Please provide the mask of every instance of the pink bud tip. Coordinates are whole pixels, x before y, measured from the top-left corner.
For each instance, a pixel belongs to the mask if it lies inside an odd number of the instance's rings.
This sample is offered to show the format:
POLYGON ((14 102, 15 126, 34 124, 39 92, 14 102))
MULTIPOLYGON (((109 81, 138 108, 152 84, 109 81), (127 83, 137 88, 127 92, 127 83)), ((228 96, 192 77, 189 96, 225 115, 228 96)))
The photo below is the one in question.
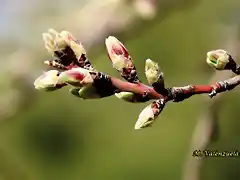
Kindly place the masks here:
POLYGON ((105 42, 109 58, 111 59, 109 60, 113 60, 114 57, 113 56, 123 55, 125 58, 130 60, 130 57, 128 52, 124 45, 116 38, 112 36, 109 36, 106 40, 105 42))
POLYGON ((69 70, 68 75, 75 79, 79 81, 81 81, 85 78, 85 74, 75 71, 70 71, 69 70))

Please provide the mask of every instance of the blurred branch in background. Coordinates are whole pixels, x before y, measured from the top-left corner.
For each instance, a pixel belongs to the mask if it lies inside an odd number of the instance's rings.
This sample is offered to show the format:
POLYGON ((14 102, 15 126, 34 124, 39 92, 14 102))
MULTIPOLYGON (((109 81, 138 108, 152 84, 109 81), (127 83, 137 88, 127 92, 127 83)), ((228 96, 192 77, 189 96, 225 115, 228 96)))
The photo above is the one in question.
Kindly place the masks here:
MULTIPOLYGON (((203 111, 198 118, 196 126, 194 130, 192 138, 189 153, 188 151, 186 161, 183 170, 183 180, 201 180, 201 172, 203 164, 204 157, 194 157, 193 154, 194 151, 199 151, 203 152, 205 150, 214 142, 218 140, 220 135, 219 114, 224 97, 227 94, 222 93, 212 99, 208 99, 204 100, 205 107, 203 111)), ((228 34, 229 39, 227 39, 223 46, 227 50, 237 59, 238 51, 239 47, 240 49, 238 34, 239 28, 233 25, 231 26, 223 27, 225 34, 228 34)), ((231 77, 233 74, 229 72, 215 72, 210 79, 210 83, 213 82, 231 77)))

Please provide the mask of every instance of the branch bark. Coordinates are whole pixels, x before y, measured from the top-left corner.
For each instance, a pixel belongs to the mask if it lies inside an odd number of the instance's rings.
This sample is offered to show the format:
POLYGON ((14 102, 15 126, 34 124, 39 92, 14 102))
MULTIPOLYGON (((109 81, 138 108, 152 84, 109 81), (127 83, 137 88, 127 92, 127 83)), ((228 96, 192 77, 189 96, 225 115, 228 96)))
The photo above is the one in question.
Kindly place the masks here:
POLYGON ((109 77, 111 78, 111 82, 116 89, 120 92, 131 92, 147 96, 151 99, 158 99, 162 98, 166 100, 166 101, 170 101, 172 100, 175 102, 183 101, 185 99, 197 94, 209 94, 210 97, 212 97, 219 93, 224 92, 230 90, 234 88, 240 84, 240 75, 238 75, 234 77, 226 80, 217 82, 210 85, 191 85, 180 87, 178 87, 166 88, 166 94, 161 94, 155 91, 153 88, 141 83, 136 83, 136 84, 123 81, 119 79, 113 77, 109 77))

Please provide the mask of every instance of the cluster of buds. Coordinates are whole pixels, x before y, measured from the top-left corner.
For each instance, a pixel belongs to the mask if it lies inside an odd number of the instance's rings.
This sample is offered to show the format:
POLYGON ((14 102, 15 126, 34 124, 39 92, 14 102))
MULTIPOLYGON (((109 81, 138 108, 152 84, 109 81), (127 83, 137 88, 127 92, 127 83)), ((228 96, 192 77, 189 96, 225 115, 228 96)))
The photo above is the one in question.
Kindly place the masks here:
POLYGON ((48 32, 42 34, 45 46, 45 47, 50 54, 54 57, 54 59, 49 61, 44 61, 45 64, 55 67, 59 69, 64 69, 64 70, 73 68, 74 67, 80 67, 91 70, 94 70, 86 56, 86 52, 84 48, 80 42, 70 33, 67 31, 62 31, 59 33, 53 29, 49 29, 48 32))
MULTIPOLYGON (((87 59, 86 52, 82 44, 67 31, 58 32, 50 28, 47 33, 43 33, 44 46, 53 58, 52 60, 44 61, 44 63, 55 68, 55 69, 46 72, 34 81, 34 85, 37 90, 52 91, 59 89, 66 86, 70 86, 70 91, 73 95, 83 99, 101 98, 114 95, 118 98, 129 102, 138 103, 145 102, 153 98, 149 97, 148 91, 149 87, 142 85, 138 77, 137 71, 132 59, 124 45, 115 37, 111 36, 105 39, 105 43, 109 59, 111 60, 113 66, 126 81, 121 81, 118 83, 127 83, 126 90, 117 84, 112 77, 94 69, 89 60, 87 59), (136 87, 142 86, 142 91, 138 92, 128 90, 132 85, 136 87)), ((149 126, 159 114, 165 105, 165 100, 155 100, 151 105, 146 107, 140 115, 135 127, 137 129, 149 126)), ((164 87, 163 73, 160 70, 158 64, 147 58, 146 63, 145 74, 150 85, 152 85, 155 90, 160 92, 164 87)))
MULTIPOLYGON (((141 103, 153 100, 140 114, 138 119, 135 125, 135 129, 140 129, 151 126, 162 111, 168 101, 179 102, 184 100, 195 94, 210 92, 210 96, 216 95, 216 93, 228 90, 240 84, 240 78, 238 77, 234 79, 223 81, 218 83, 213 87, 208 85, 206 86, 187 86, 181 87, 165 88, 163 72, 160 69, 159 64, 149 59, 146 60, 145 69, 145 74, 149 85, 142 84, 138 76, 136 68, 132 59, 127 49, 116 37, 110 36, 105 40, 106 47, 108 56, 111 61, 113 66, 120 74, 125 81, 118 79, 96 70, 92 65, 86 56, 86 52, 82 44, 67 31, 58 32, 50 28, 47 33, 43 33, 43 39, 47 50, 51 55, 53 59, 43 62, 46 64, 55 68, 55 69, 46 72, 34 81, 34 85, 37 90, 52 91, 65 87, 70 87, 70 93, 73 95, 82 99, 90 99, 101 98, 114 95, 118 98, 131 103, 141 103)), ((207 52, 207 63, 218 70, 231 70, 237 74, 240 74, 240 69, 238 65, 226 51, 221 50, 207 52)))

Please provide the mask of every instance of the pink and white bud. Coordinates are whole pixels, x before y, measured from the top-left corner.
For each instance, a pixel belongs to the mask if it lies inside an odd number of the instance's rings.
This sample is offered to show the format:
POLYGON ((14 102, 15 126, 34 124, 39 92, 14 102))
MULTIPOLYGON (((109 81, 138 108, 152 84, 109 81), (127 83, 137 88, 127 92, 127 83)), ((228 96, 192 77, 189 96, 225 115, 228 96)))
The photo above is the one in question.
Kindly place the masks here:
POLYGON ((43 33, 42 35, 44 42, 45 47, 49 53, 53 55, 54 53, 55 48, 54 44, 54 40, 52 36, 51 35, 47 33, 43 33))
POLYGON ((53 29, 49 29, 48 32, 42 34, 43 39, 45 44, 45 47, 48 51, 50 53, 54 56, 54 52, 56 51, 60 51, 64 49, 65 49, 68 44, 65 41, 60 34, 61 33, 59 33, 53 29))
POLYGON ((129 82, 134 83, 138 83, 139 81, 136 69, 132 60, 127 50, 121 42, 116 38, 112 36, 109 36, 105 41, 106 46, 108 55, 110 59, 112 62, 114 68, 118 70, 121 74, 122 77, 129 82))
POLYGON ((68 45, 68 46, 72 47, 71 48, 74 52, 77 58, 79 58, 83 55, 81 54, 86 54, 86 52, 82 44, 79 42, 77 40, 70 32, 66 31, 62 31, 61 33, 60 31, 60 35, 68 45))
POLYGON ((136 130, 145 128, 151 126, 154 122, 164 107, 165 106, 165 102, 164 99, 161 99, 153 102, 144 109, 143 110, 140 114, 138 119, 135 125, 135 128, 136 130))
POLYGON ((124 46, 116 37, 110 36, 105 40, 105 42, 108 54, 109 57, 112 62, 114 68, 118 70, 118 71, 122 71, 123 68, 129 68, 134 67, 134 65, 129 54, 127 50, 124 46))
POLYGON ((73 68, 73 69, 62 72, 59 77, 59 83, 66 83, 72 85, 76 87, 80 87, 88 85, 93 83, 94 81, 91 75, 89 70, 82 68, 78 67, 80 68, 73 68))
POLYGON ((48 88, 55 87, 58 83, 59 75, 59 71, 55 70, 51 70, 44 73, 44 74, 37 78, 34 82, 35 89, 40 90, 44 90, 48 88))

